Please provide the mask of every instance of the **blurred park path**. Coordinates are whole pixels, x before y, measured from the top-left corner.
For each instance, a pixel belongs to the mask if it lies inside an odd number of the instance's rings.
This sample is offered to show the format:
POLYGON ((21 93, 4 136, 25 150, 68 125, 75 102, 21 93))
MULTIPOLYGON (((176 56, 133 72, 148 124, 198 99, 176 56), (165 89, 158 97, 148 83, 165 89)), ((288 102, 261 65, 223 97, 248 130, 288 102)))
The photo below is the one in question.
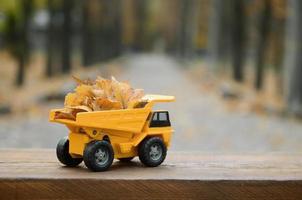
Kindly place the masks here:
POLYGON ((186 75, 178 62, 170 58, 162 56, 148 54, 134 57, 126 61, 129 70, 120 78, 128 80, 136 87, 142 87, 148 92, 175 95, 177 100, 175 103, 160 106, 160 108, 169 109, 175 132, 173 139, 172 149, 177 150, 227 151, 234 151, 238 152, 243 151, 302 151, 302 124, 297 123, 289 120, 270 116, 261 116, 251 113, 228 112, 218 95, 202 94, 199 85, 191 80, 186 75))
MULTIPOLYGON (((244 152, 286 151, 291 152, 302 151, 302 124, 291 120, 270 116, 260 116, 252 113, 228 112, 218 95, 212 94, 203 94, 199 88, 198 84, 190 79, 177 61, 163 55, 149 54, 140 54, 128 56, 121 60, 121 64, 124 68, 122 73, 116 77, 119 80, 128 80, 136 88, 144 88, 147 93, 154 93, 171 95, 175 95, 177 100, 175 103, 163 104, 156 108, 169 109, 172 122, 175 131, 171 149, 181 151, 193 150, 200 151, 239 152, 244 152)), ((47 115, 41 118, 30 118, 22 120, 6 121, 0 121, 0 148, 8 147, 15 148, 31 147, 54 148, 59 138, 67 135, 67 130, 63 125, 48 123, 47 115)))

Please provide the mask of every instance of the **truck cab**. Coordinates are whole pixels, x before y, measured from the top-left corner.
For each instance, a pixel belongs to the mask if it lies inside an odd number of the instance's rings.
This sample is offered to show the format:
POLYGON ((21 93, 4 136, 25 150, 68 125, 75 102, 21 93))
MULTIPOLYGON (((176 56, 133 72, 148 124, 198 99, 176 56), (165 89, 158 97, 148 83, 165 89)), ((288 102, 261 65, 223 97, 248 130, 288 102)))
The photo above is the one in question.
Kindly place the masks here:
POLYGON ((171 125, 169 117, 169 115, 168 111, 156 111, 151 113, 151 118, 150 122, 149 127, 153 128, 156 127, 170 127, 171 125))

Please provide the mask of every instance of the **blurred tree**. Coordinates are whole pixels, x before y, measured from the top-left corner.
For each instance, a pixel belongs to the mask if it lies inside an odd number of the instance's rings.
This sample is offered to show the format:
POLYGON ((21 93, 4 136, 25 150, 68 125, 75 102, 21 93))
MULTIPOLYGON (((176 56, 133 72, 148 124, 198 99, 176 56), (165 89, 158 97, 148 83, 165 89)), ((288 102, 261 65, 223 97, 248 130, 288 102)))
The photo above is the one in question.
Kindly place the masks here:
POLYGON ((284 66, 285 78, 285 87, 287 92, 286 97, 287 102, 289 111, 295 114, 302 115, 302 80, 301 76, 302 72, 302 22, 302 1, 298 0, 288 0, 288 7, 289 15, 287 21, 286 39, 285 58, 284 66))
POLYGON ((85 0, 83 2, 82 43, 83 65, 87 66, 119 55, 121 50, 121 10, 120 6, 121 2, 120 0, 85 0))
POLYGON ((228 49, 228 45, 230 33, 229 28, 229 17, 228 13, 229 3, 231 1, 219 0, 213 0, 211 1, 210 10, 209 24, 208 39, 208 49, 209 55, 210 65, 216 69, 219 69, 220 65, 225 62, 226 56, 228 49))
POLYGON ((33 1, 31 0, 23 0, 21 4, 21 17, 22 15, 21 22, 21 29, 19 38, 20 37, 21 38, 20 45, 20 54, 21 55, 17 56, 19 61, 19 68, 17 73, 17 77, 16 81, 17 85, 22 85, 24 81, 25 71, 25 66, 27 61, 30 54, 29 41, 28 42, 29 24, 30 16, 31 16, 33 9, 33 1))
POLYGON ((285 24, 287 16, 286 7, 287 9, 287 0, 271 0, 272 8, 272 16, 271 29, 270 33, 272 38, 271 55, 272 63, 274 67, 275 73, 276 78, 277 78, 276 82, 276 86, 278 89, 278 91, 275 91, 280 95, 284 95, 283 75, 282 70, 283 72, 282 64, 283 66, 284 56, 284 49, 285 43, 284 39, 285 35, 285 24))
POLYGON ((135 45, 134 45, 136 50, 141 50, 145 49, 147 42, 146 31, 146 27, 147 13, 148 15, 147 8, 147 0, 136 0, 134 1, 135 11, 136 18, 135 19, 136 23, 135 36, 135 45))
POLYGON ((100 29, 100 33, 99 37, 100 41, 100 58, 103 60, 112 58, 118 56, 120 52, 121 44, 121 25, 120 20, 121 22, 120 16, 121 18, 120 12, 121 14, 120 4, 121 4, 120 0, 102 0, 101 3, 100 29))
POLYGON ((244 50, 245 32, 245 12, 244 1, 240 0, 232 0, 231 19, 232 24, 231 29, 231 61, 233 68, 233 78, 237 81, 243 81, 244 77, 243 69, 244 65, 245 49, 244 50))
POLYGON ((64 18, 62 30, 62 72, 64 73, 68 73, 71 69, 71 58, 72 50, 71 46, 72 34, 72 26, 71 13, 73 6, 73 0, 63 0, 63 14, 64 18))
POLYGON ((100 48, 101 40, 100 42, 101 33, 100 35, 101 27, 101 6, 102 0, 83 0, 82 2, 83 12, 82 10, 83 15, 82 20, 82 49, 83 65, 85 66, 89 66, 99 61, 101 61, 100 57, 101 46, 100 48))
POLYGON ((118 56, 121 54, 122 48, 122 10, 121 5, 122 5, 121 1, 123 0, 115 0, 114 3, 113 7, 114 11, 114 17, 112 25, 113 35, 112 45, 114 50, 112 57, 113 56, 118 56))
POLYGON ((4 36, 6 43, 7 48, 10 53, 15 57, 18 63, 18 66, 16 74, 16 80, 15 82, 17 86, 21 86, 24 82, 25 72, 25 67, 29 57, 30 53, 29 42, 28 43, 29 22, 33 9, 33 4, 32 0, 23 0, 20 4, 19 9, 14 11, 10 10, 6 15, 7 16, 5 24, 4 36))
POLYGON ((83 65, 85 66, 89 66, 90 64, 90 60, 91 60, 93 40, 92 35, 92 26, 90 21, 89 20, 89 9, 90 1, 88 0, 84 0, 80 3, 82 3, 83 11, 82 10, 83 15, 82 20, 82 49, 83 65))
POLYGON ((198 23, 196 22, 197 16, 197 12, 196 8, 198 8, 197 6, 198 0, 184 0, 186 1, 181 0, 180 3, 180 24, 178 32, 179 36, 178 39, 178 55, 182 57, 188 57, 193 55, 194 49, 194 43, 193 39, 196 33, 198 23))
POLYGON ((167 0, 165 1, 159 1, 158 12, 155 17, 156 17, 155 22, 157 26, 158 30, 158 34, 160 38, 156 41, 160 41, 163 46, 163 50, 164 50, 168 53, 172 54, 176 54, 177 47, 179 47, 178 40, 179 34, 177 35, 180 26, 180 22, 179 18, 180 14, 181 1, 177 0, 167 0), (169 13, 167 13, 167 9, 169 9, 169 13))
POLYGON ((55 8, 54 10, 53 0, 48 0, 47 3, 47 7, 49 15, 48 29, 47 32, 47 58, 46 71, 45 73, 47 77, 51 77, 52 76, 54 72, 53 68, 54 50, 55 37, 54 22, 55 8))
POLYGON ((263 85, 264 67, 265 58, 265 54, 267 50, 268 37, 271 23, 272 8, 271 1, 269 0, 264 0, 263 2, 261 14, 259 20, 259 36, 257 48, 256 53, 256 74, 255 87, 258 91, 259 90, 261 89, 263 85))
POLYGON ((209 27, 207 22, 210 20, 208 20, 209 18, 210 6, 211 0, 198 0, 196 8, 197 8, 197 31, 194 41, 196 44, 197 53, 199 53, 204 54, 206 49, 208 37, 208 31, 209 27))

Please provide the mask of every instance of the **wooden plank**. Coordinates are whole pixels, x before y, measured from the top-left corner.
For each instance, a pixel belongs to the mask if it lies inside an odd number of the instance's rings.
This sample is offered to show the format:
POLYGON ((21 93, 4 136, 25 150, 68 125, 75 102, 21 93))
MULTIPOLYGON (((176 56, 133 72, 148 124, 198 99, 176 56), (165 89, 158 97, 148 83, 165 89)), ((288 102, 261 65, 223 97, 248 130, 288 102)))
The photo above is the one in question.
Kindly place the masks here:
POLYGON ((0 150, 0 178, 6 178, 10 179, 23 178, 29 179, 34 178, 55 179, 59 178, 64 179, 76 178, 91 179, 151 179, 202 180, 302 180, 302 154, 271 153, 261 154, 230 154, 225 155, 216 153, 182 152, 168 152, 167 159, 161 166, 154 168, 149 168, 142 166, 137 157, 129 164, 116 161, 110 169, 110 170, 104 173, 94 173, 85 168, 83 163, 77 168, 72 168, 62 167, 56 159, 56 155, 54 150, 41 149, 37 150, 23 149, 13 150, 0 150))
POLYGON ((302 195, 302 183, 290 181, 283 182, 261 181, 199 181, 187 180, 183 181, 179 180, 94 180, 64 179, 58 180, 38 180, 0 181, 0 185, 1 199, 9 200, 12 199, 84 199, 224 199, 236 199, 240 200, 245 199, 293 199, 301 199, 302 195))
POLYGON ((88 171, 83 165, 76 168, 63 167, 57 162, 54 150, 20 150, 0 150, 0 199, 144 199, 156 199, 160 198, 171 199, 283 199, 298 199, 302 197, 302 154, 273 153, 259 154, 244 154, 228 155, 191 152, 169 152, 167 159, 160 167, 154 168, 143 167, 137 159, 133 162, 128 164, 115 162, 110 171, 97 173, 88 171))

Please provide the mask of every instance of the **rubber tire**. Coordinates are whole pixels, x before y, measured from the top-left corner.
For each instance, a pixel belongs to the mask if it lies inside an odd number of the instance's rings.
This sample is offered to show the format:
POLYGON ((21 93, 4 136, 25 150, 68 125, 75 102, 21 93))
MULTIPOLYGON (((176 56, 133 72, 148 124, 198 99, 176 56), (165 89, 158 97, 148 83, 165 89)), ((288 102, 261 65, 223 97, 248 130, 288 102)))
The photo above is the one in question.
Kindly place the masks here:
POLYGON ((146 166, 151 167, 155 167, 159 165, 165 160, 167 152, 167 149, 162 139, 158 137, 150 137, 152 138, 147 138, 144 140, 142 142, 139 146, 139 150, 138 152, 140 161, 146 166), (149 153, 152 145, 156 143, 158 143, 162 148, 162 156, 156 161, 152 160, 150 157, 149 153))
POLYGON ((131 162, 134 157, 129 157, 125 158, 119 158, 117 159, 121 162, 131 162))
POLYGON ((56 149, 56 154, 59 161, 66 166, 70 167, 74 167, 80 164, 83 160, 83 158, 72 158, 70 154, 69 153, 69 141, 67 137, 63 138, 58 142, 56 149))
POLYGON ((112 147, 110 143, 104 140, 100 141, 93 141, 88 144, 85 149, 83 154, 84 162, 87 168, 93 171, 97 172, 106 171, 112 165, 114 158, 114 152, 112 147), (103 147, 107 149, 109 153, 109 157, 108 162, 103 165, 99 165, 96 163, 95 156, 96 150, 100 148, 103 147))

